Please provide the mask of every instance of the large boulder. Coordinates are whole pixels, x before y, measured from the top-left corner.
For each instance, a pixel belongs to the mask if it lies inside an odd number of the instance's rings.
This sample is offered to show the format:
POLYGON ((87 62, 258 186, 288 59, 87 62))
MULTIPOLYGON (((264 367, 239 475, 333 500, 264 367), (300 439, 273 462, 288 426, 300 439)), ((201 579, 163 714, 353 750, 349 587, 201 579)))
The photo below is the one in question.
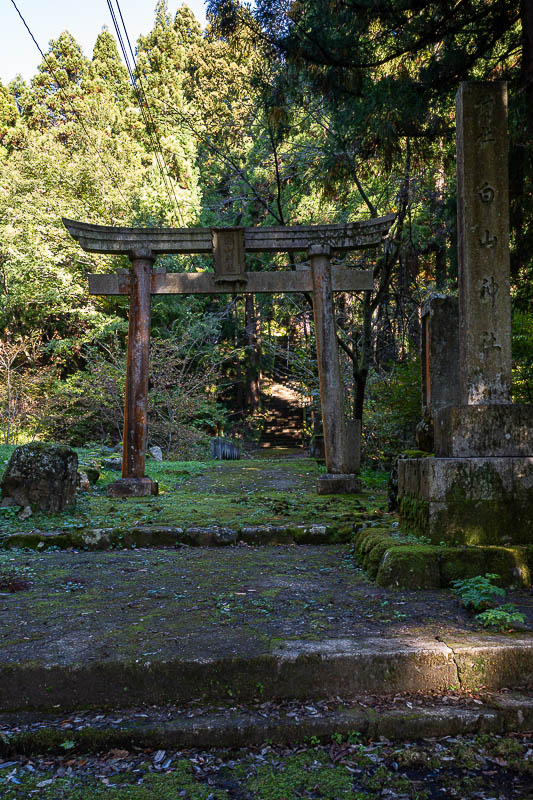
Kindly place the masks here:
POLYGON ((70 447, 52 444, 33 443, 16 448, 11 457, 4 473, 0 486, 2 494, 2 505, 19 505, 25 508, 30 507, 34 510, 57 512, 75 505, 78 456, 70 447))

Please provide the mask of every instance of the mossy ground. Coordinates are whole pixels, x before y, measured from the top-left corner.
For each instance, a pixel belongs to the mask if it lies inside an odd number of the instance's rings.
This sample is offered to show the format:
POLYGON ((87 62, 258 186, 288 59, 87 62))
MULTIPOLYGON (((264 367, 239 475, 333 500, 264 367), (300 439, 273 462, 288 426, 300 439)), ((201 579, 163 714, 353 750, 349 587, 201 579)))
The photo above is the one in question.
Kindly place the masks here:
MULTIPOLYGON (((26 521, 19 521, 13 509, 0 509, 0 536, 16 532, 63 530, 110 527, 130 527, 134 525, 221 526, 304 524, 335 524, 353 522, 383 514, 386 504, 386 473, 369 472, 363 473, 364 489, 360 495, 317 496, 316 483, 322 469, 312 459, 295 457, 280 459, 260 457, 226 462, 157 462, 148 458, 146 473, 159 484, 159 495, 154 497, 117 499, 105 497, 105 486, 120 476, 116 471, 103 470, 94 490, 89 493, 79 493, 75 510, 58 514, 36 513, 26 521)), ((13 448, 0 447, 0 465, 7 460, 13 448)), ((81 461, 95 458, 93 451, 77 450, 81 461)))
POLYGON ((501 800, 525 800, 531 796, 533 769, 531 736, 480 736, 395 744, 387 740, 376 742, 362 740, 356 735, 345 737, 334 735, 327 745, 310 744, 296 748, 276 748, 266 745, 259 750, 236 751, 182 752, 112 750, 108 753, 80 757, 74 752, 66 753, 64 758, 15 759, 0 769, 0 796, 6 800, 37 797, 41 800, 98 800, 111 797, 115 800, 177 800, 299 800, 305 798, 320 800, 375 800, 382 797, 428 800, 435 798, 497 798, 501 800))

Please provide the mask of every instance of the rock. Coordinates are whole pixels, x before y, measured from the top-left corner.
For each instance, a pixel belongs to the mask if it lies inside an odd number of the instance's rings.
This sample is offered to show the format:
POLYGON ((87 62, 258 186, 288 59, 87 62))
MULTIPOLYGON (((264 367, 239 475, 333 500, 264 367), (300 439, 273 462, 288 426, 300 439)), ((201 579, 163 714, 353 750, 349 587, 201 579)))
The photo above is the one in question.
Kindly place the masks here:
POLYGON ((52 444, 33 443, 16 448, 9 461, 0 485, 3 498, 12 498, 16 504, 23 507, 25 513, 27 506, 34 510, 57 512, 75 505, 76 480, 78 461, 77 455, 70 447, 52 444))
POLYGON ((418 424, 415 431, 417 447, 422 451, 429 453, 434 452, 434 426, 432 414, 426 406, 423 412, 423 416, 421 420, 418 424))
POLYGON ((31 506, 27 505, 19 512, 17 516, 19 520, 23 521, 27 519, 32 516, 32 510, 31 506))
POLYGON ((107 459, 103 459, 101 463, 103 468, 108 470, 121 471, 122 469, 122 459, 116 458, 109 458, 107 459))
POLYGON ((90 491, 90 482, 88 476, 85 472, 82 471, 77 473, 77 488, 79 491, 86 492, 90 491))
POLYGON ((148 454, 157 461, 161 462, 163 460, 163 456, 162 449, 158 446, 153 446, 148 449, 148 454))
POLYGON ((99 466, 97 462, 93 460, 89 461, 79 464, 79 472, 85 473, 88 479, 90 484, 93 485, 97 483, 100 474, 100 470, 99 466))

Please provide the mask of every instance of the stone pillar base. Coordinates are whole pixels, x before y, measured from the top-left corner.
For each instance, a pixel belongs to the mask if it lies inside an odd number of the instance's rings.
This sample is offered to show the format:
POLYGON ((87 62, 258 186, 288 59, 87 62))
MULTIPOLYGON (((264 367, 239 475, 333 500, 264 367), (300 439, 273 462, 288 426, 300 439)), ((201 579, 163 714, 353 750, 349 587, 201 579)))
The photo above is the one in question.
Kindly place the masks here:
POLYGON ((106 492, 107 496, 114 497, 140 497, 154 495, 158 495, 158 484, 146 476, 141 478, 122 478, 118 479, 108 486, 106 492))
POLYGON ((361 482, 359 478, 356 474, 328 474, 320 476, 317 483, 317 491, 319 495, 332 494, 346 494, 359 493, 361 490, 361 482))
POLYGON ((402 530, 427 537, 434 543, 478 545, 522 545, 533 544, 533 457, 519 457, 428 458, 402 459, 398 461, 398 501, 402 530))

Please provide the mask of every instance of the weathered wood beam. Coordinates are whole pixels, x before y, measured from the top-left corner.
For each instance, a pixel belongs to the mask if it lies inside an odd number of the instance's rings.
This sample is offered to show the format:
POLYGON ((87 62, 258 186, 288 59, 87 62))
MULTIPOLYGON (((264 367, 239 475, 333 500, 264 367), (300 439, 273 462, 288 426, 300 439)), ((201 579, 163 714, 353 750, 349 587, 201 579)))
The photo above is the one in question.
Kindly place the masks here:
MULTIPOLYGON (((232 293, 266 293, 309 292, 313 291, 312 270, 297 270, 299 271, 261 272, 246 272, 247 281, 244 287, 229 283, 225 284, 215 280, 215 276, 211 273, 200 272, 196 273, 167 273, 154 271, 152 275, 151 294, 193 294, 232 293)), ((357 270, 333 265, 331 272, 332 291, 356 291, 371 290, 373 286, 372 270, 357 270)), ((117 274, 89 274, 89 294, 94 295, 128 295, 130 291, 130 274, 126 272, 117 274)))
MULTIPOLYGON (((63 218, 63 222, 70 233, 87 252, 114 254, 130 254, 141 251, 150 251, 154 254, 196 254, 212 252, 212 239, 211 228, 132 228, 95 225, 63 218)), ((286 252, 303 251, 313 244, 320 244, 336 250, 363 249, 379 245, 387 234, 396 215, 392 214, 380 218, 340 224, 303 226, 286 226, 244 228, 244 243, 246 252, 286 252)))

